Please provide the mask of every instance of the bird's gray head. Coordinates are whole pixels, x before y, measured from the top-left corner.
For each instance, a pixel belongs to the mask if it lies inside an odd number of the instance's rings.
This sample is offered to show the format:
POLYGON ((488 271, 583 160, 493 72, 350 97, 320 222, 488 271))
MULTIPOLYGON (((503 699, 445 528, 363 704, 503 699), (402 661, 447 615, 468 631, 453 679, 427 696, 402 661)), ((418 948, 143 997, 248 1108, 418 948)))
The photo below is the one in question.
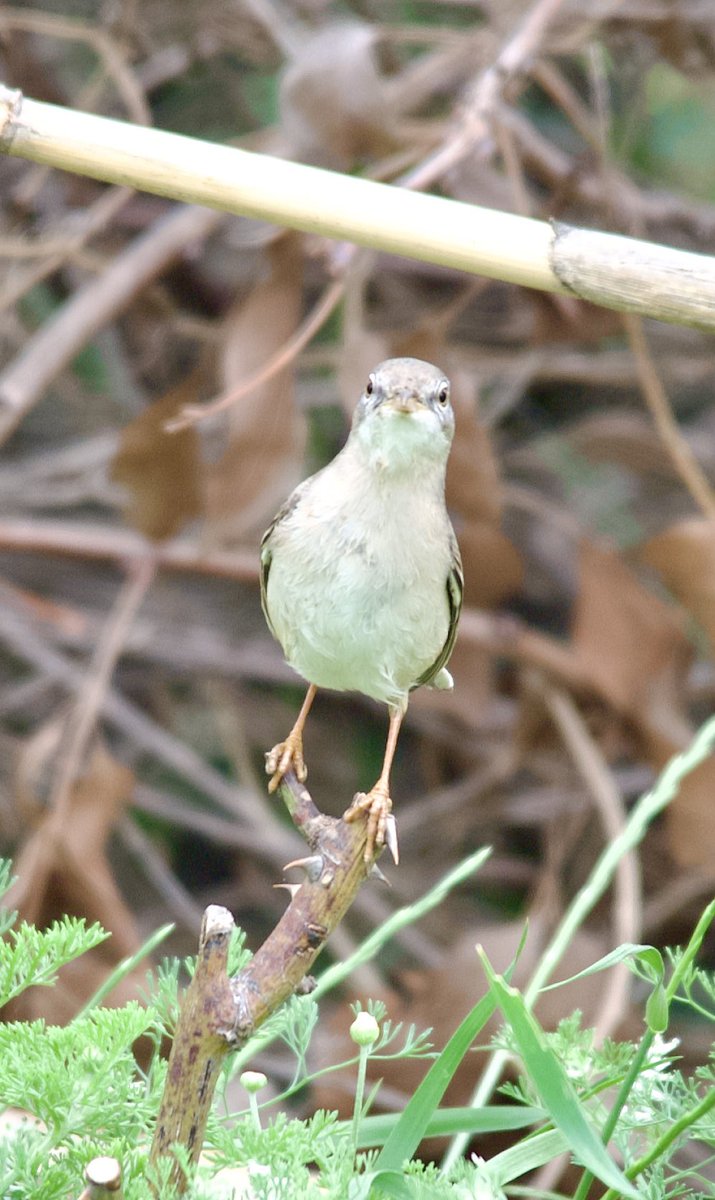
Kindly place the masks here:
POLYGON ((454 415, 450 400, 450 384, 443 372, 432 363, 407 357, 387 360, 379 364, 369 376, 363 393, 355 409, 351 436, 369 453, 371 464, 379 468, 399 470, 425 462, 446 463, 454 432, 454 415))

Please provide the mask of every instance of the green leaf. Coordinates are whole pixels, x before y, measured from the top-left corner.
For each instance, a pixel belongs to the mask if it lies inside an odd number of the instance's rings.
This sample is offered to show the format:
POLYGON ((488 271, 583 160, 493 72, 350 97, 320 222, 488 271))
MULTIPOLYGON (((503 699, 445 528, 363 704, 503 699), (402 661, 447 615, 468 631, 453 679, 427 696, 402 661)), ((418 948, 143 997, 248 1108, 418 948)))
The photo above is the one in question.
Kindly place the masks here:
POLYGON ((636 1200, 639 1194, 612 1160, 597 1133, 588 1120, 583 1106, 561 1063, 549 1046, 543 1031, 518 991, 508 985, 504 978, 495 973, 483 949, 477 949, 489 982, 491 993, 510 1027, 518 1050, 528 1074, 558 1130, 564 1135, 575 1158, 605 1184, 636 1200))
MULTIPOLYGON (((473 1042, 495 1010, 496 1002, 492 995, 487 995, 479 1001, 461 1023, 429 1070, 404 1110, 377 1158, 377 1165, 381 1168, 400 1168, 405 1161, 411 1158, 423 1137, 431 1119, 459 1065, 473 1042)), ((510 977, 524 943, 524 934, 515 958, 505 974, 510 977)))
POLYGON ((490 1180, 495 1187, 502 1187, 532 1170, 536 1170, 550 1162, 569 1149, 563 1133, 557 1129, 549 1129, 524 1139, 489 1159, 486 1169, 490 1180))
POLYGON ((647 1000, 645 1010, 645 1018, 648 1028, 655 1033, 663 1033, 667 1030, 669 1021, 669 1003, 665 988, 662 982, 658 982, 647 1000))
POLYGON ((408 1175, 396 1170, 378 1169, 355 1177, 350 1181, 347 1191, 347 1200, 443 1200, 447 1196, 472 1196, 472 1192, 465 1187, 458 1193, 449 1185, 439 1186, 434 1179, 425 1179, 418 1175, 408 1175))
POLYGON ((380 1168, 399 1169, 405 1161, 411 1158, 423 1137, 431 1119, 460 1063, 474 1040, 495 1011, 496 1001, 490 994, 480 1000, 460 1024, 406 1106, 378 1156, 377 1163, 380 1168))
POLYGON ((640 961, 647 968, 650 978, 662 979, 664 972, 664 968, 662 956, 656 948, 646 945, 624 943, 576 974, 552 984, 543 987, 541 991, 550 991, 609 968, 622 962, 629 962, 634 959, 640 961))
MULTIPOLYGON (((544 1109, 525 1105, 495 1105, 480 1107, 454 1107, 440 1108, 433 1112, 428 1121, 423 1136, 451 1136, 459 1132, 478 1133, 482 1134, 515 1130, 528 1127, 546 1119, 547 1115, 544 1109)), ((364 1117, 360 1126, 359 1149, 384 1144, 400 1118, 401 1114, 388 1113, 364 1117)), ((344 1129, 350 1129, 350 1122, 342 1122, 344 1129)))

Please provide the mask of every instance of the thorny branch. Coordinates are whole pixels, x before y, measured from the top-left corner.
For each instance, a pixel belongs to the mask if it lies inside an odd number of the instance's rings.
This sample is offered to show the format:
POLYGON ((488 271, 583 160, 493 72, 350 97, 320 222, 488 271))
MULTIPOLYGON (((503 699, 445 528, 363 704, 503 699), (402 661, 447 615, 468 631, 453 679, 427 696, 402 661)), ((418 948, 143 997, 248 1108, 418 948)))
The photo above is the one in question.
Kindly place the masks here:
MULTIPOLYGON (((151 1164, 170 1154, 177 1143, 187 1150, 193 1163, 198 1160, 220 1068, 228 1053, 242 1045, 293 992, 312 987, 308 975, 317 955, 350 906, 371 869, 364 864, 365 824, 350 824, 320 814, 306 788, 290 772, 281 786, 281 794, 295 825, 309 845, 310 855, 291 865, 303 868, 304 881, 296 887, 286 912, 247 966, 231 979, 226 971, 233 919, 226 909, 212 904, 205 912, 196 969, 183 1001, 170 1056, 167 1079, 151 1151, 151 1164)), ((181 1192, 187 1181, 177 1161, 170 1182, 181 1192)))

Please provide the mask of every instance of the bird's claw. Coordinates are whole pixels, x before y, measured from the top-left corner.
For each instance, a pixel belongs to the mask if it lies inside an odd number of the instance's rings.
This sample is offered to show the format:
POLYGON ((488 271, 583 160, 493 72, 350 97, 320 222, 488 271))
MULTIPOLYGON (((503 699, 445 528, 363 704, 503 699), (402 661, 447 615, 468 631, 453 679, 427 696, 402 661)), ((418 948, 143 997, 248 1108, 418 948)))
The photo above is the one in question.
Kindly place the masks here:
POLYGON ((365 863, 371 863, 379 851, 386 845, 396 865, 399 861, 399 852, 395 817, 392 814, 392 801, 387 791, 376 785, 369 793, 357 793, 350 807, 344 814, 344 821, 352 822, 362 813, 367 813, 367 840, 364 855, 365 863))
POLYGON ((291 733, 284 742, 279 743, 266 753, 265 760, 266 773, 272 776, 268 784, 268 793, 275 793, 287 773, 292 770, 301 783, 305 782, 308 774, 303 755, 302 735, 291 733))

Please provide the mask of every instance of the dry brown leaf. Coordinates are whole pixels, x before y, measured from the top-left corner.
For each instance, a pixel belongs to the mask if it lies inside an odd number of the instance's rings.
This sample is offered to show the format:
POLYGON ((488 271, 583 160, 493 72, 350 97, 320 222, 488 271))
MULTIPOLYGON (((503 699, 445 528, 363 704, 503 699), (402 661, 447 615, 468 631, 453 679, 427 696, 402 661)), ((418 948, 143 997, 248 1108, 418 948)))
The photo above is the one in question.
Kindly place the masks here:
POLYGON ((503 494, 499 470, 490 435, 478 419, 478 400, 473 377, 461 372, 452 371, 452 401, 455 412, 455 435, 448 466, 447 495, 449 506, 461 515, 465 523, 485 522, 495 527, 502 518, 503 494))
POLYGON ((110 478, 127 490, 127 499, 124 510, 125 520, 148 538, 158 541, 173 536, 188 521, 200 515, 203 507, 202 471, 198 435, 193 427, 170 435, 164 426, 187 404, 196 400, 196 376, 192 375, 149 406, 122 431, 119 446, 110 469, 110 478))
POLYGON ((648 591, 616 551, 584 539, 580 547, 579 588, 573 623, 573 645, 584 673, 598 693, 622 714, 627 716, 646 732, 659 729, 664 719, 671 719, 682 729, 684 721, 681 700, 683 678, 691 654, 680 615, 654 594, 648 591))
MULTIPOLYGON (((294 403, 294 361, 245 396, 227 412, 227 446, 221 458, 211 470, 207 483, 207 513, 212 536, 221 542, 236 541, 262 529, 299 478, 305 444, 305 422, 294 403)), ((267 364, 295 331, 301 317, 302 293, 302 244, 299 236, 286 235, 265 251, 270 275, 256 286, 246 300, 237 305, 225 320, 222 365, 223 384, 226 390, 239 385, 267 364)))
MULTIPOLYGON (((669 847, 676 864, 684 868, 706 868, 715 875, 715 823, 712 818, 715 807, 715 755, 711 754, 683 780, 677 795, 666 810, 666 825, 669 847)), ((672 753, 685 747, 674 745, 672 753)))
MULTIPOLYGON (((642 736, 645 752, 656 769, 661 769, 672 755, 684 749, 693 734, 685 705, 684 681, 692 653, 680 614, 645 588, 617 553, 584 541, 581 550, 581 582, 574 626, 574 645, 581 665, 598 693, 632 722, 642 736)), ((683 866, 715 862, 715 828, 712 821, 712 799, 715 792, 715 759, 711 757, 684 781, 666 813, 667 834, 675 861, 683 866)))
POLYGON ((501 529, 503 495, 499 470, 490 434, 479 421, 473 377, 458 371, 452 371, 452 395, 456 421, 455 437, 447 471, 447 503, 454 520, 463 561, 465 584, 465 603, 476 607, 493 608, 519 591, 523 580, 523 565, 519 553, 501 529))
MULTIPOLYGON (((66 819, 58 824, 52 811, 43 815, 15 859, 16 881, 7 896, 9 907, 17 907, 20 918, 44 928, 65 913, 85 917, 88 923, 97 921, 113 935, 105 943, 61 970, 57 985, 51 989, 28 989, 12 1006, 12 1019, 30 1019, 40 1014, 50 1021, 64 1023, 90 997, 120 960, 137 950, 140 941, 134 920, 117 887, 105 852, 109 834, 131 798, 134 782, 133 773, 113 758, 100 742, 96 744, 81 776, 75 782, 66 819)), ((34 779, 34 808, 40 807, 44 774, 50 769, 64 723, 44 727, 28 746, 29 762, 21 763, 24 804, 28 805, 34 779)), ((126 979, 112 999, 117 1004, 134 994, 143 977, 141 972, 126 979)))
MULTIPOLYGON (((677 522, 645 543, 640 552, 640 560, 659 573, 666 585, 705 631, 711 643, 715 647, 715 525, 703 517, 692 517, 677 522)), ((715 824, 712 819, 715 791, 715 756, 709 755, 683 782, 676 797, 667 810, 666 825, 670 847, 675 861, 681 867, 707 867, 715 864, 715 824)), ((671 755, 683 749, 689 739, 689 730, 682 730, 664 722, 657 762, 662 767, 671 755)))
POLYGON ((541 345, 561 344, 574 340, 587 344, 598 344, 606 338, 620 333, 621 327, 618 315, 610 310, 577 298, 530 291, 528 295, 534 315, 531 339, 534 344, 541 345))
POLYGON ((499 528, 484 521, 477 521, 461 524, 456 518, 457 509, 453 509, 465 574, 465 603, 474 607, 490 609, 496 608, 507 598, 517 594, 522 584, 524 571, 521 556, 509 539, 499 528))
POLYGON ((641 561, 657 571, 666 585, 707 633, 711 646, 715 647, 715 523, 703 517, 691 517, 676 522, 644 544, 640 552, 641 561))

